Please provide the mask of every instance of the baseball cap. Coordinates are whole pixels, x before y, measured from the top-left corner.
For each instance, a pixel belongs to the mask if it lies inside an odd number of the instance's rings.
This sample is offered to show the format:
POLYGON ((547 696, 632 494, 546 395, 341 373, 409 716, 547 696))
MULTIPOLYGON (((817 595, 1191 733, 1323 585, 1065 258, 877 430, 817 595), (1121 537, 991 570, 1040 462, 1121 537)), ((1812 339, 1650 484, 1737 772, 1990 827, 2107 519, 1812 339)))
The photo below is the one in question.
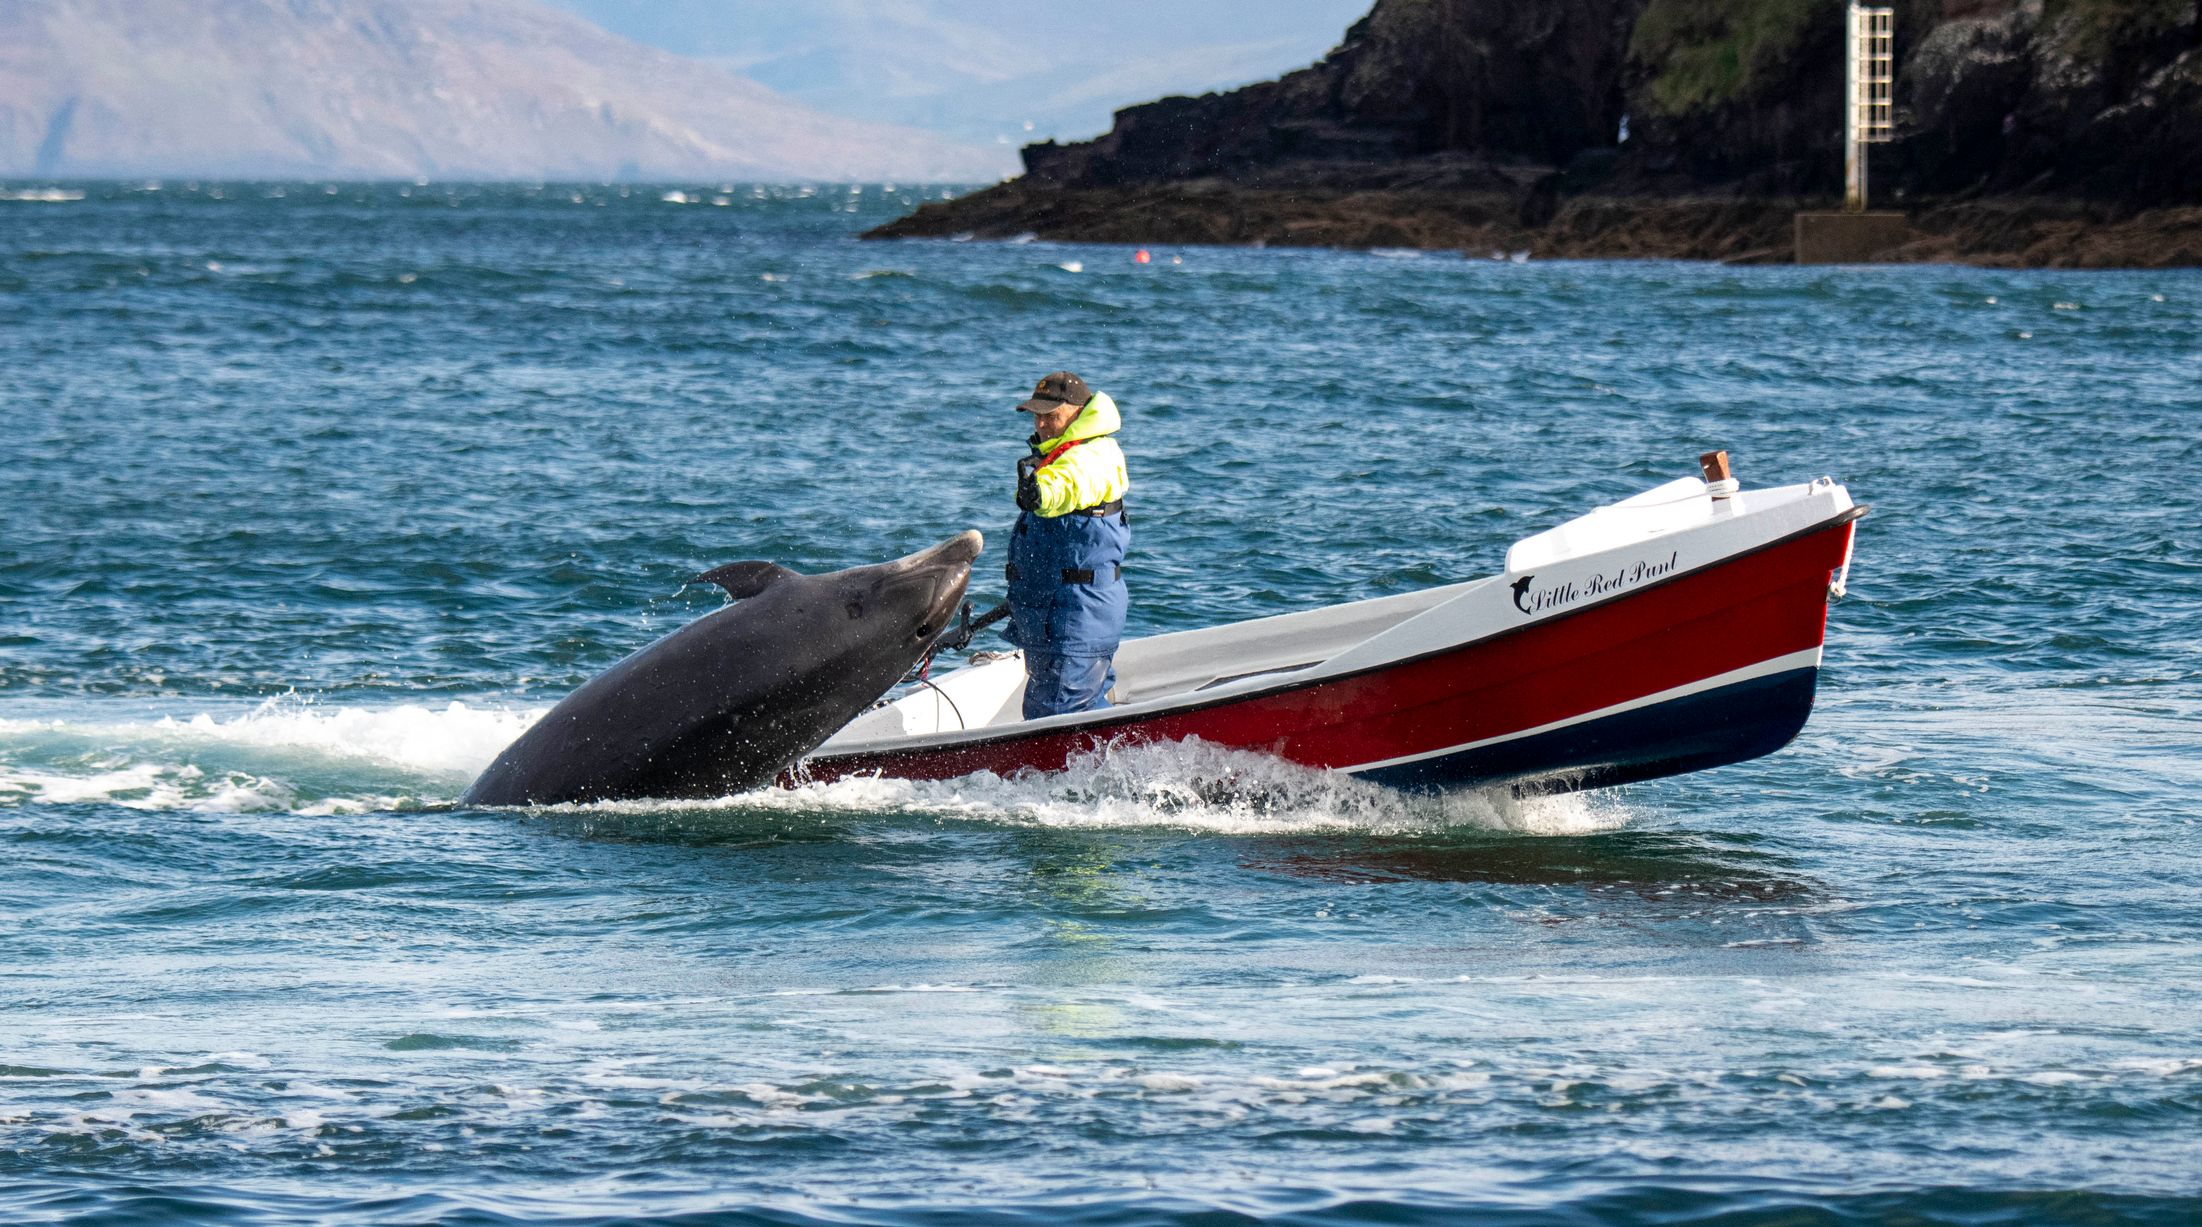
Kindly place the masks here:
POLYGON ((1058 371, 1046 375, 1036 386, 1032 397, 1016 406, 1017 411, 1032 412, 1050 411, 1062 404, 1083 405, 1092 399, 1093 393, 1081 378, 1069 371, 1058 371))

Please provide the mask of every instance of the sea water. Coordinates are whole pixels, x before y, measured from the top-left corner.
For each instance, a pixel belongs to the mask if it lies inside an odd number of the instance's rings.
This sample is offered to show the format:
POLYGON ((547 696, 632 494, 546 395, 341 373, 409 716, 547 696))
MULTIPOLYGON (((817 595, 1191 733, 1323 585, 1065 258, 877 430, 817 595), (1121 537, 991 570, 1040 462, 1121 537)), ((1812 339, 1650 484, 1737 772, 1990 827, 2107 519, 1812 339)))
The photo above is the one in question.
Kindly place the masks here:
POLYGON ((449 185, 7 183, 0 248, 0 1219, 96 1222, 702 1222, 721 1212, 776 1223, 1455 1222, 2192 1222, 2202 1207, 2202 273, 1539 263, 1454 254, 1157 248, 855 239, 940 188, 449 185), (1067 366, 1122 405, 1132 474, 1134 634, 1300 610, 1493 573, 1513 539, 1679 475, 1722 446, 1749 485, 1835 477, 1865 504, 1848 598, 1832 607, 1819 706, 1796 744, 1765 760, 1588 796, 1413 798, 1208 747, 1107 753, 1052 778, 850 782, 705 802, 490 811, 455 804, 474 772, 570 687, 722 600, 687 577, 747 557, 815 571, 887 559, 975 526, 991 536, 972 595, 993 599, 1031 382, 1067 366))

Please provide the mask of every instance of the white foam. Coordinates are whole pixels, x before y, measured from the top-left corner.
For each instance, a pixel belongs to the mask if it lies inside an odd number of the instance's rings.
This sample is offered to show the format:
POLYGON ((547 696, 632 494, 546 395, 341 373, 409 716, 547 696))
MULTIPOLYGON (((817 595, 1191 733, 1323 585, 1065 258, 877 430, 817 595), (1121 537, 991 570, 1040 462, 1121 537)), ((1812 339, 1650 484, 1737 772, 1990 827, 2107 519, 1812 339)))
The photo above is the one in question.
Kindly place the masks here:
MULTIPOLYGON (((385 708, 330 707, 292 695, 265 701, 250 711, 222 717, 202 712, 179 718, 167 715, 140 721, 21 720, 0 718, 0 739, 13 740, 39 734, 55 734, 155 751, 221 746, 306 751, 358 761, 376 762, 435 774, 472 777, 548 709, 476 708, 455 700, 440 708, 409 704, 385 708)), ((142 772, 155 769, 141 764, 130 770, 142 772)))
POLYGON ((1333 772, 1194 740, 1180 743, 1111 746, 1074 759, 1062 773, 1000 776, 985 772, 941 782, 864 777, 742 795, 722 803, 732 807, 801 812, 860 810, 1045 827, 1175 827, 1238 834, 1344 831, 1409 834, 1464 827, 1544 835, 1580 835, 1619 828, 1630 814, 1612 795, 1575 794, 1520 800, 1504 792, 1409 795, 1333 772))
POLYGON ((286 696, 234 714, 155 715, 142 718, 0 719, 0 805, 102 803, 134 809, 233 813, 283 811, 320 815, 379 812, 414 804, 417 792, 457 791, 539 716, 542 710, 513 710, 449 703, 440 709, 415 704, 384 708, 330 706, 286 696), (396 776, 362 790, 356 778, 362 768, 396 776))
POLYGON ((2024 1074, 2019 1076, 2018 1081, 2041 1086, 2059 1086, 2092 1080, 2089 1075, 2068 1071, 2049 1070, 2024 1074))
POLYGON ((81 777, 21 768, 0 768, 0 803, 67 804, 101 802, 138 810, 184 810, 209 813, 241 813, 284 809, 294 794, 286 786, 266 778, 236 772, 210 777, 193 765, 142 764, 116 770, 95 770, 81 777))
POLYGON ((15 801, 29 799, 62 804, 107 799, 123 794, 159 787, 161 772, 157 766, 146 765, 125 770, 96 772, 87 776, 73 777, 25 769, 0 770, 0 799, 15 801))
POLYGON ((33 189, 0 190, 0 201, 57 203, 81 201, 86 197, 82 190, 51 188, 33 189))
POLYGON ((166 719, 161 724, 185 737, 256 746, 314 750, 443 774, 476 775, 508 744, 549 709, 518 710, 472 707, 454 700, 439 709, 410 704, 389 708, 326 708, 300 701, 271 700, 247 715, 224 721, 200 713, 182 724, 166 719))
MULTIPOLYGON (((106 802, 133 808, 241 812, 276 810, 319 816, 383 812, 432 796, 454 795, 548 709, 513 709, 451 701, 440 707, 414 704, 377 708, 330 705, 286 696, 234 714, 161 715, 136 719, 0 719, 0 749, 29 748, 0 765, 0 804, 106 802), (357 779, 361 769, 389 769, 389 778, 357 779), (220 768, 200 763, 234 751, 220 768), (345 774, 334 787, 323 781, 332 771, 345 774)), ((654 815, 673 809, 838 817, 850 812, 1048 828, 1182 828, 1226 834, 1317 832, 1422 833, 1462 827, 1542 835, 1582 835, 1619 828, 1631 811, 1610 792, 1517 800, 1505 792, 1408 795, 1326 770, 1297 766, 1269 756, 1191 740, 1183 743, 1109 746, 1078 758, 1060 773, 976 774, 948 781, 913 781, 869 776, 758 791, 702 802, 637 801, 554 807, 553 812, 654 815)))
POLYGON ((2202 1058, 2142 1058, 2125 1060, 2114 1063, 2122 1067, 2161 1077, 2173 1077, 2202 1069, 2202 1058))
POLYGON ((1867 1077, 1881 1079, 1896 1079, 1929 1080, 1946 1077, 1949 1071, 1940 1067, 1919 1064, 1909 1065, 1880 1065, 1867 1070, 1867 1077))
POLYGON ((1199 1077, 1178 1074, 1158 1073, 1139 1076, 1134 1081, 1144 1089, 1161 1093, 1189 1092, 1199 1090, 1206 1080, 1199 1077))

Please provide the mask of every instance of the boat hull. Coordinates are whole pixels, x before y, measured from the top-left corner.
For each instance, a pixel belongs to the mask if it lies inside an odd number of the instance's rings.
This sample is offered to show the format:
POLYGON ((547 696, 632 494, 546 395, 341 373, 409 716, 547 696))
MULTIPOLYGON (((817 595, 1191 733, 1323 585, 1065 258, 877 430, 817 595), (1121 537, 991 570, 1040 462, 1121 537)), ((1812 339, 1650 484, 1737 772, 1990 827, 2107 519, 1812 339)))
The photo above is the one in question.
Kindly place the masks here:
POLYGON ((1848 560, 1853 515, 1580 609, 1425 654, 1272 689, 1119 717, 1103 712, 1071 726, 989 730, 948 744, 817 756, 803 764, 802 777, 822 780, 867 773, 941 780, 977 772, 1053 771, 1106 746, 1190 740, 1266 753, 1309 767, 1337 770, 1410 791, 1510 785, 1521 792, 1552 792, 1618 784, 1742 761, 1778 750, 1794 737, 1811 712, 1831 578, 1848 560))

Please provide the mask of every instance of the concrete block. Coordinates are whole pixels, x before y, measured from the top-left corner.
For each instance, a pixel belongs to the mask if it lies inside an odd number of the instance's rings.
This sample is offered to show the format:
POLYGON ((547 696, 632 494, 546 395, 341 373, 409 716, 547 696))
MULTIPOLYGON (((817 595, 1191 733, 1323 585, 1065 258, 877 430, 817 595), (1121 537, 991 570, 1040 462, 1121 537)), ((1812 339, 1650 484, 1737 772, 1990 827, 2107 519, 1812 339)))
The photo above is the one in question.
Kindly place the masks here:
POLYGON ((1884 253, 1909 241, 1913 237, 1904 213, 1893 211, 1871 211, 1860 213, 1832 212, 1801 212, 1795 215, 1795 259, 1798 264, 1835 264, 1872 262, 1884 253))

